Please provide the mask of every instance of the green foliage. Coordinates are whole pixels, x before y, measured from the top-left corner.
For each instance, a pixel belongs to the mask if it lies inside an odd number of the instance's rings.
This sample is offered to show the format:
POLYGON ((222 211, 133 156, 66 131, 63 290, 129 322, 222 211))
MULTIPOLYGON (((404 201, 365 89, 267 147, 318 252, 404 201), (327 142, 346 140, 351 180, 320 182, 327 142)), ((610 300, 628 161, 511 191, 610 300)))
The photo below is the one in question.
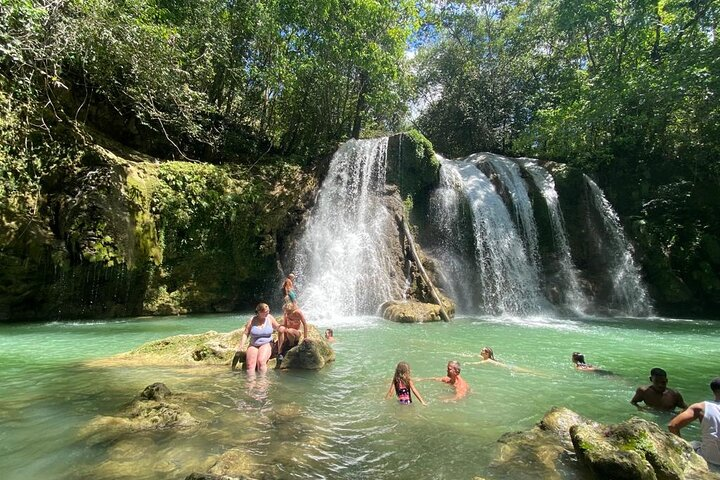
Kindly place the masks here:
POLYGON ((418 54, 418 94, 432 100, 417 124, 439 150, 451 155, 463 155, 474 151, 488 150, 568 161, 582 167, 635 174, 650 166, 660 183, 667 180, 681 166, 718 177, 720 118, 720 47, 717 41, 720 7, 717 2, 686 2, 679 0, 648 2, 553 0, 501 2, 445 2, 430 21, 438 28, 439 41, 418 54))
POLYGON ((122 139, 138 129, 155 134, 134 146, 157 152, 162 143, 166 155, 207 160, 256 156, 273 148, 284 153, 313 155, 327 150, 363 128, 386 130, 398 127, 410 85, 404 64, 406 41, 419 24, 415 1, 368 0, 307 2, 270 0, 227 2, 218 0, 174 1, 53 0, 4 1, 0 15, 0 73, 28 100, 50 100, 55 117, 85 121, 122 139), (115 131, 119 124, 131 132, 115 131))

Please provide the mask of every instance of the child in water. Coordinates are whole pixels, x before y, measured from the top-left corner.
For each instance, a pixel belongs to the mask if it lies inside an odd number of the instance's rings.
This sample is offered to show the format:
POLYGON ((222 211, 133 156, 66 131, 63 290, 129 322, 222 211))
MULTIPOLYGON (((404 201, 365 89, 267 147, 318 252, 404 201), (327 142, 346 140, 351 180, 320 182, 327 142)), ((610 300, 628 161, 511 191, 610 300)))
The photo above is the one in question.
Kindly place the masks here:
POLYGON ((411 404, 412 400, 411 391, 424 406, 426 403, 415 387, 410 375, 410 366, 405 362, 399 362, 396 368, 395 373, 388 391, 385 398, 390 398, 394 391, 398 399, 401 404, 411 404))

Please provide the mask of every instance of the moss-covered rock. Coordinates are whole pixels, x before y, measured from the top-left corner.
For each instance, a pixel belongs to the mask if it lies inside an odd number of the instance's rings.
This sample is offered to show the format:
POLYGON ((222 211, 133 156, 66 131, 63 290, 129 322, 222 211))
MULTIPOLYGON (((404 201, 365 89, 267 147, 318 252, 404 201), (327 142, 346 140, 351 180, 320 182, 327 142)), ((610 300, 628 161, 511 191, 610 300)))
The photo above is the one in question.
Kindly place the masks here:
POLYGON ((574 447, 579 459, 592 471, 597 478, 681 480, 687 478, 717 478, 708 472, 706 462, 697 454, 687 442, 676 436, 662 430, 655 424, 639 418, 632 418, 628 421, 607 427, 599 428, 595 425, 587 424, 579 424, 570 428, 570 433, 574 447))
POLYGON ((398 186, 401 197, 415 207, 424 211, 427 207, 426 203, 431 190, 438 185, 439 179, 440 164, 436 156, 431 143, 422 134, 415 130, 410 131, 389 137, 388 145, 387 166, 386 178, 387 182, 398 186))
POLYGON ((335 360, 335 352, 331 346, 320 332, 312 325, 308 325, 308 339, 293 347, 285 353, 284 357, 279 368, 286 369, 318 370, 323 368, 326 364, 335 360))
POLYGON ((552 408, 540 423, 527 432, 514 432, 503 435, 498 441, 499 445, 498 453, 489 468, 493 476, 522 479, 539 478, 555 479, 572 478, 621 479, 716 479, 720 477, 709 471, 706 463, 684 440, 660 429, 656 424, 636 418, 614 425, 607 426, 587 419, 566 408, 552 408))
MULTIPOLYGON (((440 311, 440 306, 436 304, 414 301, 389 301, 381 306, 382 315, 385 319, 400 323, 423 323, 441 321, 443 320, 440 311)), ((454 316, 454 304, 446 297, 442 296, 443 305, 447 313, 450 317, 454 316)))
POLYGON ((0 320, 182 314, 192 312, 226 312, 253 305, 275 280, 279 238, 295 227, 317 188, 317 178, 297 165, 271 158, 251 169, 243 165, 214 165, 191 162, 162 161, 137 154, 109 142, 105 147, 91 141, 79 146, 38 184, 36 213, 29 215, 26 204, 7 198, 0 200, 0 234, 4 247, 0 249, 0 320))

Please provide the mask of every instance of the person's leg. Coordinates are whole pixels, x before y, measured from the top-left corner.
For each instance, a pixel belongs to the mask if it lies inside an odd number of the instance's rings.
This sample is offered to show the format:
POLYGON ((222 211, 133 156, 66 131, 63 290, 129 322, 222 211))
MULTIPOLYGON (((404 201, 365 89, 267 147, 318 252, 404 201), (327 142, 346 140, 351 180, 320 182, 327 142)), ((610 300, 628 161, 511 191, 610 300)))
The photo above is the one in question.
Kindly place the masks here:
POLYGON ((285 341, 286 333, 286 327, 281 325, 278 329, 279 334, 278 335, 278 347, 277 354, 282 356, 283 352, 283 345, 285 341))
POLYGON ((301 334, 299 330, 289 328, 287 329, 286 330, 286 336, 288 340, 288 350, 298 344, 301 334))
POLYGON ((267 372, 267 363, 271 355, 272 347, 270 343, 262 345, 258 350, 257 363, 258 370, 261 372, 267 372))
POLYGON ((259 352, 258 348, 253 346, 249 346, 246 351, 246 357, 245 362, 246 370, 249 372, 254 372, 257 366, 259 352))

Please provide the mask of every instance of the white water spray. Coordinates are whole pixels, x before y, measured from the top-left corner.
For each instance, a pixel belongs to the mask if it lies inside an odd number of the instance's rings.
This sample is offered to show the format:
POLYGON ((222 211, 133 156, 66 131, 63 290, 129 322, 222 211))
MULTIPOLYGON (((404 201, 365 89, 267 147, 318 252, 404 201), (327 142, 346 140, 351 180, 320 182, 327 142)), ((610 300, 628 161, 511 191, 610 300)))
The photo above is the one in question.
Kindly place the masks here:
POLYGON ((565 229, 564 218, 560 209, 558 196, 554 180, 550 174, 533 159, 519 159, 523 167, 527 171, 546 202, 548 208, 554 244, 557 252, 560 279, 562 283, 561 293, 563 297, 562 302, 566 307, 578 313, 582 313, 587 309, 588 301, 580 287, 578 273, 571 256, 571 252, 565 229))
POLYGON ((393 217, 381 200, 385 193, 386 167, 388 137, 378 139, 351 140, 342 145, 332 158, 329 170, 305 230, 299 242, 294 264, 298 279, 299 302, 308 315, 318 317, 375 314, 382 303, 388 300, 402 298, 404 278, 402 274, 397 272, 398 258, 391 248, 393 232, 397 237, 397 227, 393 217))
POLYGON ((608 272, 612 285, 612 294, 609 307, 617 310, 624 315, 635 316, 647 316, 653 314, 649 296, 642 281, 639 267, 634 263, 632 246, 625 236, 619 218, 600 188, 588 176, 584 175, 588 190, 590 202, 598 212, 602 220, 604 232, 603 237, 597 239, 602 245, 608 264, 608 272))

